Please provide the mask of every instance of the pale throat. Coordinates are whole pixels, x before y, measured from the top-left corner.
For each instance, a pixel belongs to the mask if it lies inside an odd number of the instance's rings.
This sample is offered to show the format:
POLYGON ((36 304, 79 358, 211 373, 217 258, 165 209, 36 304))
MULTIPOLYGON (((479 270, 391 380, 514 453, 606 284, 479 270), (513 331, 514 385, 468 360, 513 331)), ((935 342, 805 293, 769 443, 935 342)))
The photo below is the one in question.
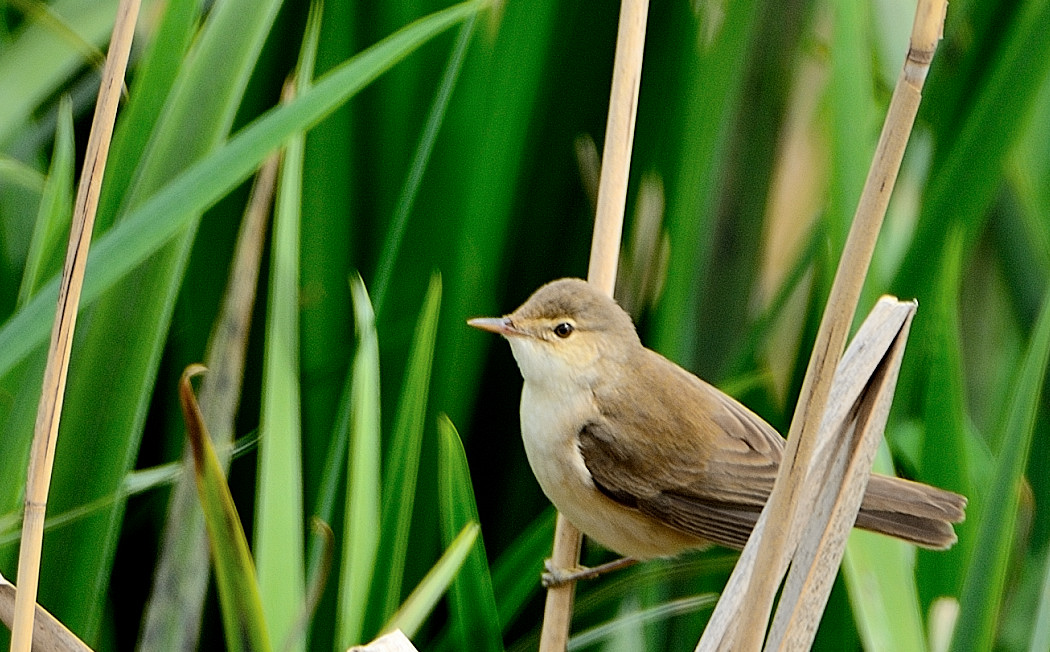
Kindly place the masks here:
MULTIPOLYGON (((576 434, 585 421, 597 416, 598 411, 591 388, 596 378, 596 364, 590 362, 580 365, 568 356, 553 352, 550 343, 525 339, 509 338, 513 353, 524 379, 520 414, 522 431, 530 461, 535 461, 535 455, 543 450, 564 456, 566 444, 575 448, 576 434)), ((584 347, 576 350, 588 358, 593 352, 584 347)))
POLYGON ((542 341, 527 337, 509 337, 508 341, 525 383, 543 387, 549 392, 572 393, 578 391, 589 391, 598 376, 598 352, 594 348, 581 342, 570 348, 554 343, 542 341))

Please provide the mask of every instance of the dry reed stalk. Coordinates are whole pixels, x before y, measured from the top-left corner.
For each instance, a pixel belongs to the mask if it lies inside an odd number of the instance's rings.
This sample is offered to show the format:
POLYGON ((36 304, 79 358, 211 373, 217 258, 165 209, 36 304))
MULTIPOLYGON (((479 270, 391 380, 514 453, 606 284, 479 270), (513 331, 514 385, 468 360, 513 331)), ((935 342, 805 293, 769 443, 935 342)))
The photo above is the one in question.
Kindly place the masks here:
MULTIPOLYGON (((798 510, 813 515, 807 522, 805 534, 796 552, 770 637, 775 640, 790 632, 796 645, 800 627, 810 634, 815 633, 870 473, 871 462, 882 433, 891 402, 904 345, 916 304, 883 297, 864 322, 837 368, 827 411, 820 427, 821 445, 810 468, 818 470, 823 480, 819 495, 798 510)), ((700 652, 737 648, 733 626, 737 620, 749 618, 744 601, 746 589, 752 577, 759 546, 752 545, 745 548, 696 649, 700 652)), ((772 516, 763 511, 754 529, 757 543, 772 516)), ((758 628, 766 627, 763 621, 752 624, 758 628)))
POLYGON ((809 475, 826 478, 821 484, 803 534, 794 554, 767 641, 767 649, 809 649, 815 636, 869 480, 872 465, 888 419, 905 345, 917 304, 883 296, 853 341, 836 373, 824 424, 821 430, 824 449, 818 451, 809 475))
POLYGON ((11 646, 12 652, 29 652, 32 645, 44 522, 71 347, 99 194, 141 0, 121 0, 118 7, 77 193, 69 242, 60 285, 55 322, 53 328, 36 422, 27 477, 25 509, 19 553, 18 582, 11 646))
MULTIPOLYGON (((639 89, 649 0, 622 0, 599 187, 595 222, 587 280, 609 295, 613 295, 621 239, 639 89)), ((540 652, 557 652, 566 649, 571 621, 575 584, 568 583, 548 590, 539 648, 540 652)), ((573 568, 578 566, 582 535, 562 514, 557 517, 551 562, 555 569, 573 568)))
POLYGON ((611 296, 614 290, 624 214, 641 74, 648 6, 648 0, 622 0, 609 108, 599 181, 596 214, 587 279, 611 296))
POLYGON ((833 375, 842 353, 877 238, 921 98, 921 89, 942 32, 947 0, 919 0, 908 55, 897 82, 877 148, 839 265, 819 331, 789 433, 787 450, 764 514, 768 516, 760 536, 753 536, 747 547, 756 549, 755 564, 744 594, 732 600, 737 604, 747 604, 747 610, 727 607, 724 622, 727 635, 715 649, 759 650, 762 646, 775 593, 801 536, 801 522, 815 498, 814 482, 805 480, 819 442, 817 435, 828 401, 833 375))

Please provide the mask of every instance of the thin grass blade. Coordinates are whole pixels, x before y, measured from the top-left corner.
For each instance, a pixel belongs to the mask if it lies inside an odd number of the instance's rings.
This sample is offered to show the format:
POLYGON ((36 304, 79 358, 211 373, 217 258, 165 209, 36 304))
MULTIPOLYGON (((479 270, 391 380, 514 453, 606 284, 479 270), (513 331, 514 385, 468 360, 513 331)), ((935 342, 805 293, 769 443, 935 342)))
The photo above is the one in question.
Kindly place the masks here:
POLYGON ((375 317, 365 286, 358 274, 351 279, 358 346, 351 373, 349 455, 347 465, 346 509, 337 615, 337 647, 344 648, 362 641, 366 610, 379 542, 380 502, 380 397, 378 342, 375 329, 375 317))
POLYGON ((968 407, 966 397, 959 318, 960 313, 959 300, 963 269, 963 233, 959 227, 950 232, 948 243, 944 247, 932 317, 923 327, 934 331, 921 339, 929 343, 926 348, 929 358, 925 370, 927 376, 923 416, 924 432, 921 463, 922 477, 925 482, 972 497, 976 503, 970 510, 971 517, 955 527, 960 540, 951 550, 940 552, 918 550, 917 567, 922 603, 928 607, 938 596, 958 597, 961 591, 963 575, 959 570, 966 567, 976 541, 974 528, 979 519, 982 498, 974 487, 972 463, 969 456, 968 407))
MULTIPOLYGON (((267 307, 257 488, 254 546, 264 609, 276 645, 284 646, 292 633, 297 615, 295 605, 301 605, 305 597, 304 573, 303 496, 299 370, 299 240, 303 145, 303 136, 292 137, 285 150, 278 184, 271 255, 270 294, 267 307)), ((291 644, 291 650, 303 649, 303 641, 291 644)))
MULTIPOLYGON (((491 578, 483 541, 480 537, 467 559, 463 572, 456 579, 451 589, 452 627, 456 641, 455 650, 503 650, 491 578)), ((438 420, 439 445, 438 450, 439 483, 438 494, 442 533, 445 540, 451 541, 455 532, 465 524, 478 521, 477 510, 465 452, 457 431, 447 416, 441 415, 438 420)))
POLYGON ((375 288, 377 311, 381 314, 390 279, 399 255, 409 216, 415 204, 424 172, 431 157, 440 128, 448 108, 450 98, 464 61, 468 45, 473 35, 477 18, 476 14, 468 17, 461 27, 441 80, 403 187, 393 214, 379 259, 378 269, 376 273, 375 288))
POLYGON ((51 165, 42 191, 39 210, 24 269, 16 306, 23 306, 37 291, 40 280, 57 274, 61 266, 63 249, 63 235, 68 232, 72 217, 74 162, 74 153, 72 105, 69 97, 64 97, 59 104, 59 116, 51 165))
POLYGON ((1022 476, 1027 463, 1050 353, 1050 293, 1044 300, 1043 308, 1033 330, 1023 365, 1017 377, 1011 405, 1002 432, 994 477, 985 497, 971 559, 962 588, 960 614, 951 649, 957 652, 992 649, 1003 603, 1008 564, 1014 545, 1022 476))
POLYGON ((219 593, 227 647, 234 652, 244 651, 263 652, 271 649, 254 566, 246 538, 221 466, 213 448, 190 382, 192 377, 205 371, 201 365, 190 365, 183 374, 179 387, 179 395, 192 449, 198 490, 207 526, 219 593))
POLYGON ((454 538, 439 560, 383 628, 384 633, 400 628, 408 637, 414 636, 461 569, 480 533, 480 528, 475 521, 465 525, 458 535, 454 538))
MULTIPOLYGON (((842 567, 859 634, 867 650, 894 650, 902 652, 924 652, 927 648, 914 570, 915 551, 911 546, 889 537, 861 530, 855 530, 851 533, 842 567)), ((877 453, 873 471, 889 475, 895 475, 887 446, 883 443, 877 453)))
MULTIPOLYGON (((305 651, 306 641, 299 623, 299 607, 305 604, 303 482, 300 394, 300 243, 303 170, 305 139, 301 132, 291 138, 284 150, 277 190, 271 251, 269 298, 267 303, 258 476, 256 488, 255 554, 264 610, 275 645, 288 652, 305 651)), ((312 4, 294 81, 286 84, 283 100, 287 101, 310 87, 320 28, 320 7, 312 4)))
POLYGON ((403 577, 408 550, 410 525, 415 502, 416 486, 426 418, 431 372, 441 299, 441 277, 434 273, 417 322, 393 433, 386 458, 382 492, 383 500, 379 553, 376 560, 376 580, 370 605, 382 610, 375 613, 379 622, 387 620, 396 610, 401 598, 403 577))

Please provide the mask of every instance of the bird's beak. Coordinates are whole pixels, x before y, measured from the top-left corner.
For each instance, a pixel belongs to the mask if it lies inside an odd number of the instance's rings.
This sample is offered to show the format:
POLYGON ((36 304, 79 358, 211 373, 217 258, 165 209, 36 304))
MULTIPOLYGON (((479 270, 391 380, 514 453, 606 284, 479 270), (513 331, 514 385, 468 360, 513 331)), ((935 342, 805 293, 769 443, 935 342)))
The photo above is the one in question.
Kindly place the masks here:
POLYGON ((513 325, 512 321, 507 317, 499 318, 474 318, 467 321, 467 324, 473 327, 505 336, 513 336, 522 334, 513 325))

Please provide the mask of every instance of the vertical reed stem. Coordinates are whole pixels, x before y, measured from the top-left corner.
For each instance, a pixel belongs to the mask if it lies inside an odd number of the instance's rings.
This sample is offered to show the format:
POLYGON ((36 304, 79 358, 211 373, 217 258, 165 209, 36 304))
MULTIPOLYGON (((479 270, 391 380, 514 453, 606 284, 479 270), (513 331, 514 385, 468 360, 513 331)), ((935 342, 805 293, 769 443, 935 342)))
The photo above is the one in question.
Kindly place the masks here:
POLYGON ((44 522, 72 342, 85 270, 102 180, 141 0, 120 0, 105 66, 76 199, 69 242, 60 285, 57 308, 46 365, 27 474, 25 508, 20 546, 14 624, 10 649, 14 652, 29 652, 32 646, 36 599, 38 587, 44 522))
POLYGON ((784 458, 766 508, 769 518, 759 547, 751 580, 742 601, 747 617, 735 619, 721 649, 759 650, 762 645, 774 597, 799 538, 805 514, 797 513, 796 505, 806 504, 812 483, 806 484, 806 477, 817 443, 817 434, 825 409, 833 375, 841 357, 882 223, 917 112, 923 84, 942 32, 947 0, 919 0, 908 54, 896 86, 874 157, 853 221, 816 339, 807 372, 789 432, 784 458))
MULTIPOLYGON (((608 117, 605 137, 595 223, 588 274, 589 281, 611 296, 614 290, 624 215, 641 73, 648 8, 648 0, 622 0, 608 117)), ((548 589, 539 652, 558 652, 566 648, 570 628, 575 585, 571 583, 548 589)), ((559 513, 557 521, 551 562, 555 568, 571 568, 578 565, 582 534, 559 513)))

